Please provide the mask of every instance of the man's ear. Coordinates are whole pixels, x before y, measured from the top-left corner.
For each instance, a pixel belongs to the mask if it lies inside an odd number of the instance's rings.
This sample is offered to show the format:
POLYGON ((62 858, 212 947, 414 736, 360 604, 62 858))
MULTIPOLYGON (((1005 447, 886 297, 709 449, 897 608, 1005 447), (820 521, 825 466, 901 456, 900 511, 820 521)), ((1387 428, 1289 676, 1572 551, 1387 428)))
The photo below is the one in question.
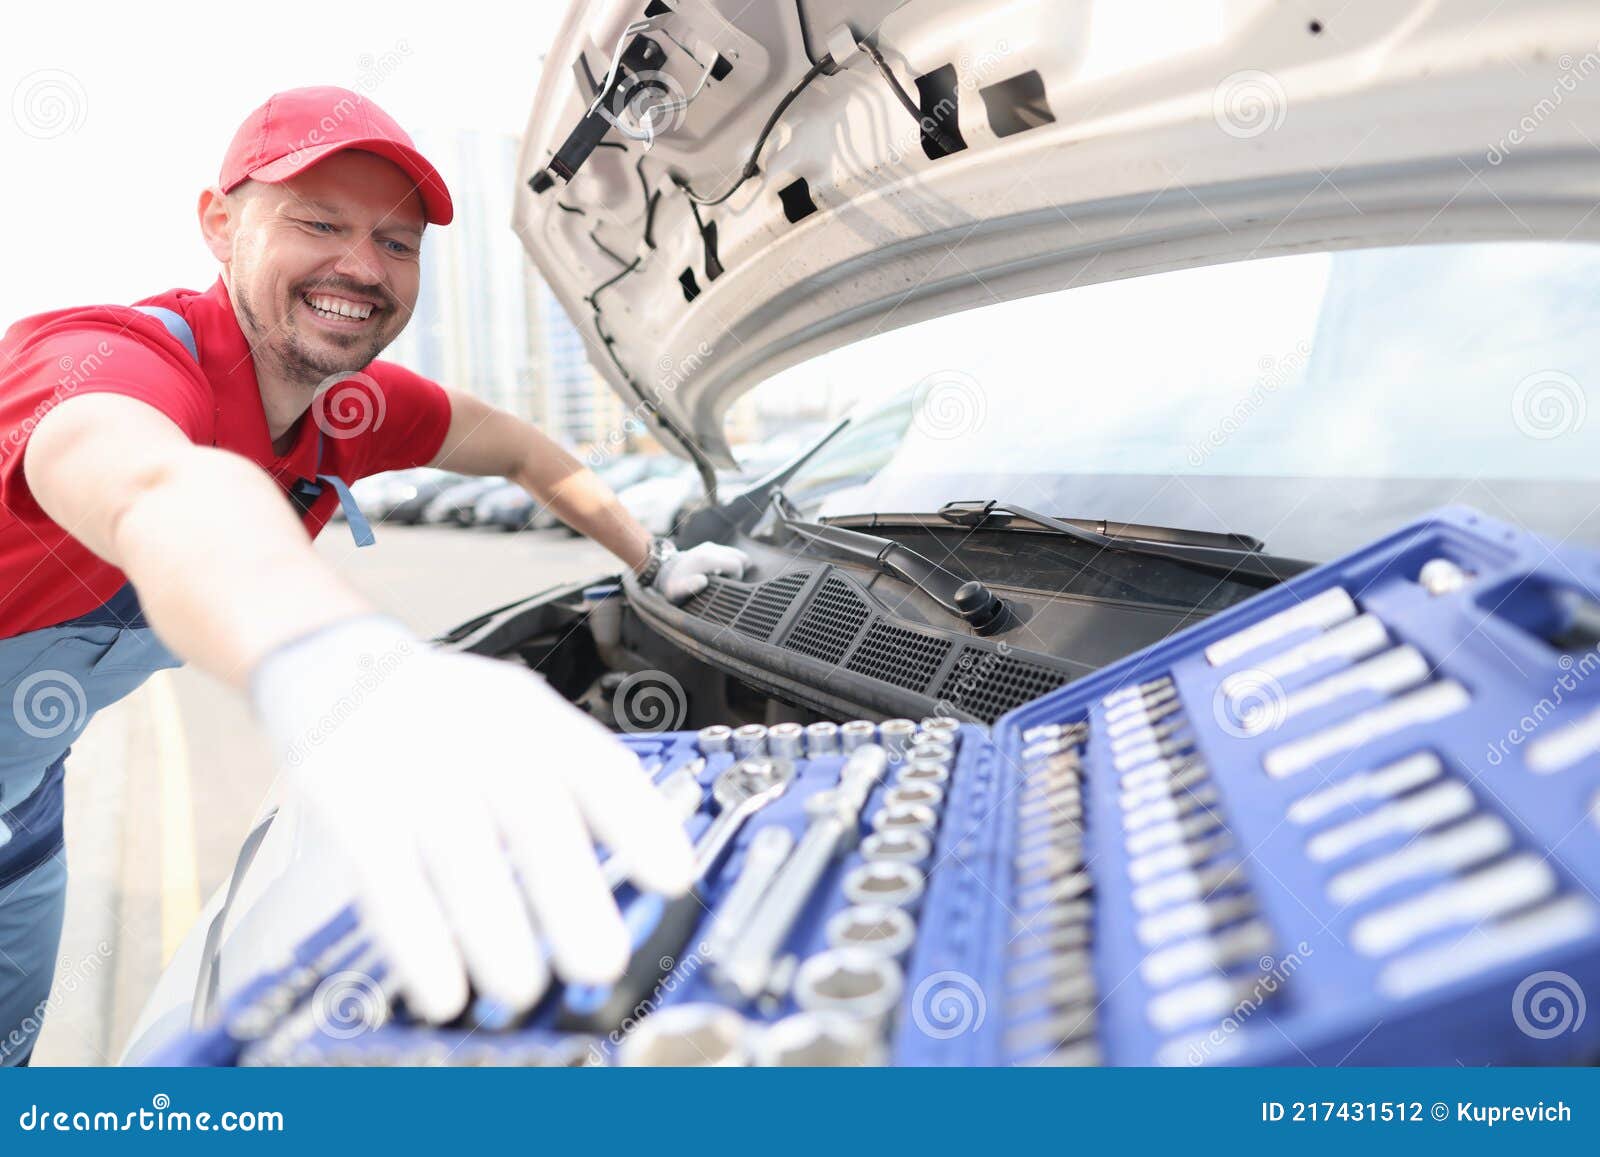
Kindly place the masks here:
POLYGON ((218 261, 224 264, 230 263, 233 256, 233 232, 235 224, 227 196, 217 187, 213 186, 201 191, 198 204, 198 218, 203 237, 209 250, 218 261))

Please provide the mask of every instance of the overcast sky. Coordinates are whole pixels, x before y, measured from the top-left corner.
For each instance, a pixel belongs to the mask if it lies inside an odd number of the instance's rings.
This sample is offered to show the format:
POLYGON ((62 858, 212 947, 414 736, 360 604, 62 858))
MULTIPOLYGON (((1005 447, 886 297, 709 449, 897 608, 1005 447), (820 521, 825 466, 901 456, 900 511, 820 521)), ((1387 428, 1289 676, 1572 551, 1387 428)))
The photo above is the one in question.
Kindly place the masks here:
MULTIPOLYGON (((542 57, 567 5, 559 0, 510 5, 468 0, 348 5, 283 0, 266 6, 166 2, 150 5, 80 1, 9 7, 0 46, 0 216, 0 331, 21 316, 65 305, 134 299, 174 287, 206 288, 218 267, 201 243, 194 209, 199 191, 215 179, 226 144, 244 116, 274 91, 308 84, 335 84, 365 92, 411 132, 465 128, 521 133, 530 110, 542 57)), ((455 176, 440 162, 447 183, 455 176)))

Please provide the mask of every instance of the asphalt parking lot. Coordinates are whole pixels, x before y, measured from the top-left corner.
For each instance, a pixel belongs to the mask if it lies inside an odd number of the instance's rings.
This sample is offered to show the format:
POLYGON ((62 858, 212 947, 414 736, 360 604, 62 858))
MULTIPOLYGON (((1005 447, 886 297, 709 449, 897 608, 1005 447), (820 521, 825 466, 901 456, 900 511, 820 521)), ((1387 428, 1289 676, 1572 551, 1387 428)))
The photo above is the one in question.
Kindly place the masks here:
MULTIPOLYGON (((192 924, 201 904, 229 875, 238 847, 272 786, 272 767, 241 696, 198 671, 184 669, 156 674, 140 691, 95 718, 68 758, 67 842, 71 883, 56 982, 34 1063, 42 1065, 100 1065, 114 1062, 157 975, 192 924)), ((396 616, 426 638, 474 615, 552 585, 603 573, 614 564, 605 550, 559 531, 517 534, 399 526, 379 527, 377 545, 358 552, 342 525, 332 525, 320 537, 317 548, 380 609, 396 616)))

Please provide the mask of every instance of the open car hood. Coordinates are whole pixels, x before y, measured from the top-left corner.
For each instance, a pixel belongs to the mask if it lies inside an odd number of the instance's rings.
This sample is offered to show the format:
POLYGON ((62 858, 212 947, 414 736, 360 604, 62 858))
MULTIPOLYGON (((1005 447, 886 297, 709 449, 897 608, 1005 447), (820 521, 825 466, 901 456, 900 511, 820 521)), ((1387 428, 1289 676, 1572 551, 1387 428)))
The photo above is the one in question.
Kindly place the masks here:
POLYGON ((1331 5, 1273 0, 658 0, 629 2, 577 2, 568 14, 545 66, 522 152, 513 228, 586 339, 591 358, 641 418, 696 455, 730 466, 722 419, 736 397, 782 368, 874 333, 996 300, 1178 267, 1309 249, 1483 238, 1590 237, 1600 231, 1600 14, 1588 0, 1357 0, 1331 5), (752 174, 718 205, 712 202, 735 184, 779 102, 812 70, 817 73, 776 120, 752 174), (859 40, 870 41, 920 116, 915 119, 859 40), (585 139, 600 142, 576 166, 585 139))

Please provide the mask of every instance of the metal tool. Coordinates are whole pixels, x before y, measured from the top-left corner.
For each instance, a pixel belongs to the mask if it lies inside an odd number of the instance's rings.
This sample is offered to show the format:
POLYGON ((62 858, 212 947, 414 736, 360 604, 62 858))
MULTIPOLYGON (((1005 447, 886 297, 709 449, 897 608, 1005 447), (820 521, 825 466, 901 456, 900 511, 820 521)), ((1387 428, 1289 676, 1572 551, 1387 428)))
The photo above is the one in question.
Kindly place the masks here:
POLYGON ((1514 840, 1510 828, 1495 816, 1483 814, 1431 835, 1419 837, 1400 850, 1345 870, 1328 881, 1328 895, 1334 902, 1348 907, 1388 888, 1426 875, 1452 873, 1477 865, 1510 849, 1514 840))
POLYGON ((871 822, 875 831, 906 830, 931 833, 938 827, 938 814, 926 804, 886 804, 874 813, 871 822))
POLYGON ((924 760, 919 757, 913 757, 900 767, 896 774, 896 782, 901 784, 922 783, 941 785, 947 782, 950 776, 949 769, 946 763, 936 760, 924 760))
POLYGON ((697 735, 697 747, 704 756, 728 751, 731 747, 732 729, 725 725, 719 724, 702 728, 697 735))
POLYGON ((1360 612, 1350 594, 1340 587, 1333 587, 1211 644, 1203 651, 1208 662, 1212 666, 1224 665, 1258 648, 1304 629, 1324 630, 1356 616, 1360 612))
POLYGON ((854 750, 841 771, 838 787, 815 794, 807 800, 808 826, 739 937, 713 971, 719 986, 738 1000, 751 1001, 760 993, 789 934, 830 865, 853 844, 858 834, 859 816, 867 796, 887 770, 887 755, 881 747, 871 745, 854 750))
POLYGON ((943 803, 943 791, 938 785, 927 783, 913 783, 907 784, 897 784, 884 793, 883 800, 884 806, 921 804, 936 809, 943 803))
POLYGON ((1344 856, 1364 844, 1395 834, 1413 834, 1425 831, 1470 814, 1476 808, 1476 800, 1470 788, 1457 780, 1446 780, 1411 795, 1390 802, 1370 813, 1319 833, 1307 841, 1306 852, 1313 861, 1324 862, 1344 856))
POLYGON ((1417 581, 1429 594, 1436 597, 1451 593, 1462 588, 1471 576, 1452 560, 1442 557, 1436 557, 1423 564, 1419 571, 1417 581))
POLYGON ((1275 747, 1263 756, 1263 766, 1269 775, 1280 778, 1302 771, 1320 761, 1346 752, 1409 727, 1434 722, 1466 709, 1471 703, 1471 695, 1458 681, 1444 680, 1426 685, 1386 704, 1369 709, 1349 719, 1302 738, 1275 747))
POLYGON ((863 746, 875 743, 877 727, 869 720, 850 720, 839 727, 839 736, 841 748, 844 752, 849 753, 863 746))
POLYGON ((802 757, 804 730, 799 723, 785 722, 772 725, 767 731, 767 749, 769 754, 775 758, 795 760, 802 757))
POLYGON ((1211 936, 1198 937, 1148 953, 1141 965, 1141 975, 1152 988, 1165 988, 1181 980, 1215 971, 1222 971, 1252 958, 1260 958, 1273 948, 1271 930, 1261 920, 1251 920, 1211 936))
POLYGON ((886 1050, 878 1035, 859 1019, 845 1014, 804 1011, 783 1018, 758 1036, 755 1051, 755 1064, 769 1067, 875 1067, 884 1064, 886 1050))
POLYGON ((644 1018, 623 1039, 618 1055, 619 1064, 628 1067, 737 1067, 749 1062, 750 1030, 745 1018, 732 1009, 709 1003, 693 1003, 663 1008, 644 1018))
POLYGON ((1318 664, 1334 660, 1357 661, 1376 653, 1389 643, 1389 635, 1381 620, 1371 614, 1363 614, 1299 645, 1257 661, 1246 670, 1230 675, 1221 682, 1220 692, 1231 703, 1257 692, 1271 680, 1280 682, 1318 664))
POLYGON ((794 982, 794 1000, 803 1009, 816 1012, 838 1012, 870 1022, 886 1017, 897 1005, 904 987, 904 978, 899 966, 886 955, 860 948, 834 948, 814 955, 801 964, 794 982))
POLYGON ((807 725, 804 730, 807 755, 814 757, 837 753, 839 749, 839 729, 836 724, 826 721, 819 721, 807 725))
POLYGON ((1127 701, 1134 700, 1172 686, 1173 681, 1170 675, 1143 682, 1135 686, 1121 688, 1109 694, 1102 699, 1102 706, 1109 709, 1127 701))
POLYGON ((861 948, 895 958, 909 950, 915 938, 915 924, 908 913, 901 908, 884 905, 856 905, 836 913, 828 922, 825 932, 829 946, 837 948, 861 948))
POLYGON ((764 754, 766 750, 766 742, 768 730, 764 725, 751 723, 743 725, 735 729, 732 734, 732 750, 737 757, 744 758, 764 754))
POLYGON ((1438 757, 1430 752, 1422 752, 1376 769, 1359 773, 1331 786, 1311 793, 1289 805, 1285 815, 1290 821, 1299 824, 1309 824, 1343 808, 1366 801, 1392 798, 1430 781, 1443 773, 1443 766, 1438 757))
POLYGON ((921 871, 911 864, 893 861, 873 861, 860 864, 853 868, 843 881, 842 888, 845 897, 856 905, 891 905, 910 908, 922 896, 926 882, 921 871))
POLYGON ((880 742, 890 754, 892 758, 897 758, 905 752, 917 731, 917 726, 911 719, 895 718, 883 721, 879 726, 878 732, 880 742))
POLYGON ((887 831, 874 832, 861 842, 861 853, 864 859, 871 861, 887 860, 919 865, 926 861, 932 854, 932 844, 927 835, 921 832, 896 829, 887 831))
POLYGON ((1351 929, 1351 944, 1364 955, 1385 955, 1406 946, 1425 935, 1460 923, 1474 923, 1488 920, 1549 897, 1557 888, 1557 878, 1548 863, 1537 855, 1525 852, 1360 918, 1351 929))
POLYGON ((1145 948, 1155 948, 1177 939, 1211 931, 1256 913, 1255 898, 1246 892, 1169 908, 1141 919, 1136 926, 1136 934, 1145 948))
POLYGON ((718 907, 702 947, 702 957, 709 961, 720 958, 730 949, 754 912, 762 897, 795 845, 795 837, 788 828, 772 824, 758 831, 751 840, 738 876, 732 888, 718 907))
POLYGON ((1145 827, 1129 835, 1125 841, 1125 848, 1130 856, 1136 857, 1169 845, 1187 842, 1208 834, 1223 826, 1222 818, 1216 810, 1205 809, 1182 819, 1160 823, 1145 827))
POLYGON ((608 986, 567 986, 557 1018, 557 1026, 569 1031, 608 1032, 634 1011, 665 974, 673 968, 705 911, 701 887, 739 828, 751 815, 784 794, 795 775, 794 765, 788 761, 757 758, 739 761, 719 775, 713 786, 713 798, 721 810, 695 844, 694 886, 683 896, 670 900, 655 894, 643 894, 624 912, 632 949, 628 968, 618 983, 608 986))

